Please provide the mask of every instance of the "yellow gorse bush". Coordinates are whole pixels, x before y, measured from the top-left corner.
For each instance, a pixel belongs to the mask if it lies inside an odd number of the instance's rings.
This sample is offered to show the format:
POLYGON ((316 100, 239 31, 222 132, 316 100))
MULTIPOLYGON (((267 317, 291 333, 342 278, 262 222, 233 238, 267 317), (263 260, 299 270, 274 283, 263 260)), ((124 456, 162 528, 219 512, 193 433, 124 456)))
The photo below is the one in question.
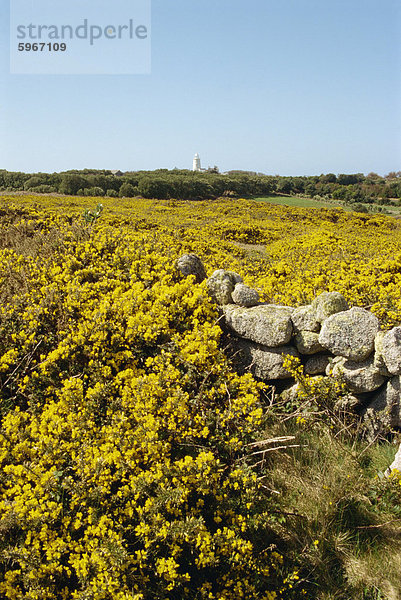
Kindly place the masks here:
POLYGON ((55 209, 28 209, 16 218, 17 207, 10 208, 2 224, 8 242, 0 252, 1 299, 0 318, 0 374, 1 404, 0 459, 1 597, 12 599, 134 599, 201 598, 229 600, 239 597, 271 599, 281 597, 289 590, 281 574, 282 558, 273 548, 259 548, 265 531, 267 536, 269 516, 258 510, 260 495, 255 473, 242 460, 246 445, 260 432, 263 418, 260 387, 249 374, 241 377, 232 372, 219 346, 221 332, 215 307, 209 301, 204 287, 180 276, 173 263, 178 256, 174 233, 139 229, 133 224, 110 225, 110 217, 92 229, 73 216, 63 218, 55 209))
POLYGON ((401 321, 401 236, 398 221, 379 216, 357 216, 334 210, 312 211, 229 200, 194 203, 103 199, 104 210, 100 222, 87 224, 80 216, 97 204, 93 198, 5 197, 0 215, 0 379, 1 423, 0 446, 0 507, 1 549, 0 596, 9 599, 145 600, 192 599, 229 600, 240 598, 267 600, 290 597, 295 578, 269 538, 269 498, 263 499, 256 473, 246 462, 246 446, 258 438, 263 424, 262 386, 249 375, 235 375, 222 351, 218 313, 207 297, 205 285, 179 275, 174 262, 183 252, 195 252, 203 259, 209 274, 216 268, 229 268, 244 275, 246 282, 257 287, 266 301, 296 305, 311 301, 321 290, 341 291, 352 305, 371 306, 386 326, 401 321))

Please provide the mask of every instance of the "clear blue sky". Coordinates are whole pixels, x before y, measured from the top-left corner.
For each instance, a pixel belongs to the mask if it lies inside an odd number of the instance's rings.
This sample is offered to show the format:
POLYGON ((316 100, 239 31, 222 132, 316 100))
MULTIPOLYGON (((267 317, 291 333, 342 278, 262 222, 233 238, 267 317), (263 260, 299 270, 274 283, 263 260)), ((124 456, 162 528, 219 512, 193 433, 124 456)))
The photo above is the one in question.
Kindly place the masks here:
POLYGON ((395 0, 152 0, 152 70, 150 75, 11 75, 9 71, 9 1, 0 0, 0 169, 50 172, 76 168, 105 168, 127 170, 166 168, 191 168, 193 155, 199 151, 204 166, 217 164, 221 170, 242 169, 282 175, 306 175, 330 172, 377 172, 381 174, 401 169, 401 2, 395 0))

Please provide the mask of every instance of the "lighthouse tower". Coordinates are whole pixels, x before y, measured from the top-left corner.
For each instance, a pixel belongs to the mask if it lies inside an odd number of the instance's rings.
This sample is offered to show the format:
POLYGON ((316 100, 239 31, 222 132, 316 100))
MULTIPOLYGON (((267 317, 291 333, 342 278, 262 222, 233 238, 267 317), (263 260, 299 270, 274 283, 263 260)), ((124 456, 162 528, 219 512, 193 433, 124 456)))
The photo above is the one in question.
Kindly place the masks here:
POLYGON ((196 153, 194 158, 193 161, 193 171, 201 171, 201 164, 200 157, 198 153, 196 153))

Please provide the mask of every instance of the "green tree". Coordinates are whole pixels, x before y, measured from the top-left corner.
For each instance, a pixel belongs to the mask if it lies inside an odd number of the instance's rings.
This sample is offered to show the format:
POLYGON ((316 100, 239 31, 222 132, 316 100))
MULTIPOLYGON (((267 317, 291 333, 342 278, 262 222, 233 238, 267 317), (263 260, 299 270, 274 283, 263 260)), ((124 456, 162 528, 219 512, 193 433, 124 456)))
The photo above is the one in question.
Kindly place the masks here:
POLYGON ((322 174, 319 179, 321 183, 335 183, 337 182, 337 178, 335 174, 331 173, 327 173, 329 174, 322 174))
POLYGON ((359 174, 339 174, 337 180, 337 182, 341 185, 351 185, 363 182, 365 178, 363 174, 361 173, 357 173, 359 174))
POLYGON ((85 188, 84 190, 84 194, 85 196, 89 196, 100 197, 105 195, 105 194, 104 190, 100 187, 92 187, 90 188, 85 188))
POLYGON ((289 178, 280 178, 277 185, 277 192, 280 193, 290 194, 293 190, 293 183, 291 179, 289 178))
POLYGON ((171 192, 172 188, 166 179, 158 177, 151 177, 147 176, 140 179, 138 186, 139 193, 146 198, 152 198, 165 199, 174 195, 171 192))
POLYGON ((86 187, 86 181, 85 177, 83 177, 77 174, 63 174, 61 179, 61 183, 59 187, 59 191, 64 194, 71 195, 76 195, 79 189, 86 187))
POLYGON ((30 190, 37 187, 41 185, 45 185, 46 183, 46 178, 42 176, 33 176, 31 177, 25 181, 24 186, 24 190, 30 190))
POLYGON ((119 193, 120 198, 125 197, 133 197, 137 194, 137 190, 136 189, 132 184, 128 183, 124 183, 120 188, 119 193))

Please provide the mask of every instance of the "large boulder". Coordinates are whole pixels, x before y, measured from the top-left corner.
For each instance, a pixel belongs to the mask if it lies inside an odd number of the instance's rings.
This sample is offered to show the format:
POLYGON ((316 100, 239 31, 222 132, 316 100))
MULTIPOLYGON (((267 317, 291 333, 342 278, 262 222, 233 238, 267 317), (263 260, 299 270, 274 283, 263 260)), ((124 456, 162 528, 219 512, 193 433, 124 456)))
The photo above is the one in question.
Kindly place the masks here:
POLYGON ((343 295, 337 292, 323 292, 313 300, 311 307, 315 315, 316 320, 320 323, 332 315, 349 309, 349 305, 343 295))
POLYGON ((396 327, 385 333, 381 340, 381 355, 388 370, 393 375, 401 375, 401 327, 396 327))
MULTIPOLYGON (((350 393, 348 394, 339 396, 335 403, 334 408, 336 411, 347 412, 355 412, 356 408, 361 405, 359 398, 350 393)), ((280 394, 280 398, 286 402, 294 402, 299 399, 305 400, 306 398, 305 393, 299 383, 291 384, 293 385, 288 385, 280 394)), ((321 375, 310 377, 314 382, 324 384, 329 379, 321 375)))
POLYGON ((330 363, 331 355, 325 354, 316 354, 307 359, 304 366, 304 371, 306 375, 317 375, 326 373, 326 370, 330 363))
POLYGON ((346 413, 355 412, 361 405, 361 398, 350 393, 344 395, 340 395, 337 399, 334 405, 334 409, 337 411, 346 412, 346 413))
POLYGON ((286 356, 299 356, 295 348, 288 346, 284 346, 276 348, 272 348, 249 342, 242 340, 236 340, 233 345, 233 349, 237 353, 237 357, 245 367, 248 367, 255 376, 265 381, 280 379, 288 379, 292 375, 283 367, 283 361, 286 356))
POLYGON ((288 403, 291 402, 291 403, 296 401, 298 397, 299 387, 299 383, 294 383, 293 379, 290 384, 288 384, 280 393, 280 399, 288 403))
POLYGON ((358 394, 370 392, 377 390, 385 381, 385 377, 381 375, 379 369, 374 364, 373 355, 366 360, 361 362, 357 362, 341 357, 334 359, 331 369, 332 377, 339 377, 346 385, 349 390, 358 394))
POLYGON ((316 354, 324 350, 324 349, 319 342, 319 334, 315 332, 307 331, 300 331, 295 337, 295 342, 297 349, 301 354, 308 355, 316 354))
POLYGON ((390 471, 395 470, 395 469, 401 473, 401 445, 400 445, 394 459, 393 463, 389 466, 390 471))
POLYGON ((320 329, 320 323, 316 319, 316 315, 314 311, 311 306, 300 306, 302 307, 295 308, 291 316, 292 321, 295 332, 306 331, 318 332, 320 329))
POLYGON ((234 272, 221 269, 219 269, 214 271, 211 277, 207 281, 207 285, 208 291, 211 297, 217 304, 224 305, 233 303, 232 293, 237 283, 242 283, 243 281, 240 275, 234 272))
POLYGON ((235 304, 246 307, 256 306, 259 302, 259 293, 255 290, 246 285, 241 283, 237 283, 232 293, 232 298, 235 304))
MULTIPOLYGON (((280 398, 286 402, 293 402, 300 399, 305 401, 307 398, 307 392, 305 392, 305 388, 298 382, 294 383, 292 379, 292 383, 286 386, 280 393, 280 398)), ((315 383, 322 383, 329 378, 319 375, 317 376, 310 377, 309 381, 313 381, 315 383)))
POLYGON ((375 365, 379 370, 381 374, 389 378, 393 376, 388 370, 384 360, 383 353, 383 339, 386 334, 387 333, 383 331, 379 331, 376 336, 374 346, 375 347, 374 362, 375 365))
POLYGON ((369 409, 373 409, 374 412, 384 412, 389 418, 389 425, 393 427, 401 427, 401 408, 400 397, 401 393, 400 376, 395 376, 377 393, 367 407, 369 409))
POLYGON ((321 331, 319 335, 319 341, 321 345, 335 355, 345 357, 357 361, 363 361, 371 354, 374 348, 375 337, 379 329, 379 323, 377 317, 371 313, 361 308, 355 307, 354 308, 329 316, 323 323, 321 331))
POLYGON ((292 334, 291 309, 286 307, 264 304, 248 308, 244 308, 231 304, 224 307, 223 310, 227 325, 239 336, 269 347, 276 347, 285 345, 290 341, 292 334))
POLYGON ((178 258, 176 265, 177 265, 178 270, 186 277, 190 275, 194 275, 198 283, 201 283, 206 277, 206 272, 204 266, 202 262, 198 256, 194 254, 185 254, 178 258))

